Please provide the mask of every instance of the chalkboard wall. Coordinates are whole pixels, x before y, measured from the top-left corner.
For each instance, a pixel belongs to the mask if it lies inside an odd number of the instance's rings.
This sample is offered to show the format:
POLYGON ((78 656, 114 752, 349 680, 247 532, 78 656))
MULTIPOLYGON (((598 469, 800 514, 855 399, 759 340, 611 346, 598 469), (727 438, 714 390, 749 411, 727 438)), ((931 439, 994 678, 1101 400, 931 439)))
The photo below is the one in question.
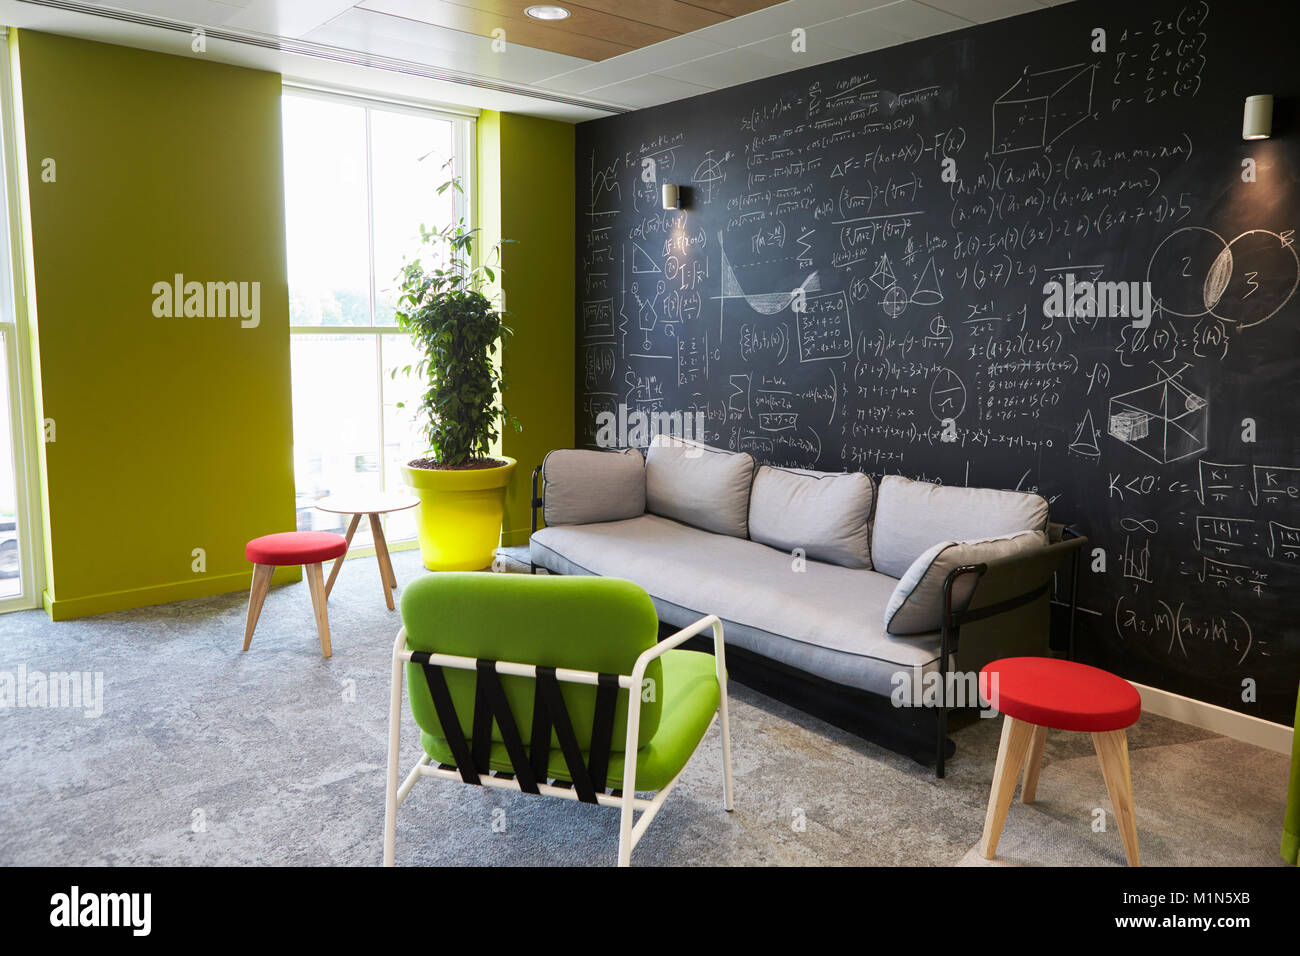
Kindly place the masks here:
POLYGON ((1290 725, 1300 676, 1300 377, 1300 266, 1293 233, 1300 218, 1300 133, 1288 116, 1297 88, 1293 41, 1261 4, 1249 13, 1223 2, 1078 2, 607 119, 578 127, 578 441, 594 446, 600 411, 701 413, 708 443, 751 452, 762 462, 1042 492, 1055 519, 1080 526, 1097 549, 1081 579, 1078 657, 1135 680, 1290 725), (1242 141, 1243 99, 1258 92, 1279 97, 1273 139, 1242 141), (1124 283, 1130 315, 1112 286, 1089 316, 1085 283, 1124 283), (664 182, 689 187, 682 211, 663 211, 658 193, 664 182), (1132 307, 1148 291, 1155 301, 1148 325, 1132 307), (1056 279, 1065 294, 1054 313, 1044 289, 1056 279))

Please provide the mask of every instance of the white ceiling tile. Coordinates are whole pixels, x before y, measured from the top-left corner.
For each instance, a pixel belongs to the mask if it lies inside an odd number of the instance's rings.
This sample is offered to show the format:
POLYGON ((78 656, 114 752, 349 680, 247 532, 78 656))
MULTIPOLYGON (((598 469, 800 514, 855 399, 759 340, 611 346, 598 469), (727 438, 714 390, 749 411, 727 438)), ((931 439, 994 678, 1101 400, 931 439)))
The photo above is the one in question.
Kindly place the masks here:
POLYGON ((213 0, 90 0, 94 5, 124 8, 139 13, 202 26, 224 26, 231 17, 241 12, 241 5, 236 2, 224 3, 213 0))
POLYGON ((640 108, 657 105, 709 92, 709 88, 689 83, 670 77, 657 74, 649 74, 588 91, 588 95, 600 101, 624 106, 640 108))
POLYGON ((854 53, 864 53, 903 43, 910 42, 910 38, 885 29, 867 15, 848 17, 836 21, 832 24, 836 44, 850 50, 854 53))
POLYGON ((536 85, 554 92, 568 94, 584 93, 590 90, 622 81, 627 78, 627 70, 595 70, 600 64, 594 64, 571 71, 546 77, 537 81, 536 85))
POLYGON ((924 0, 924 3, 941 11, 978 22, 987 22, 1023 13, 1043 9, 1038 0, 924 0))
POLYGON ((846 19, 869 19, 885 30, 912 39, 916 39, 970 26, 974 21, 945 12, 913 0, 898 0, 900 1, 863 13, 854 15, 846 19))
POLYGON ((335 46, 513 82, 534 83, 543 77, 585 65, 590 61, 512 44, 502 53, 493 52, 491 40, 420 22, 355 8, 303 37, 307 41, 335 46))
POLYGON ((715 88, 732 86, 756 79, 791 71, 796 68, 790 63, 751 52, 746 47, 717 53, 679 65, 665 72, 673 78, 715 88))
POLYGON ((744 50, 789 63, 792 68, 816 65, 849 56, 861 51, 857 50, 834 30, 834 25, 843 21, 837 20, 827 24, 807 28, 806 49, 799 53, 792 49, 792 38, 787 34, 782 34, 742 46, 744 50))
POLYGON ((697 40, 693 35, 685 35, 560 74, 549 76, 541 82, 547 88, 573 93, 583 92, 649 73, 669 74, 678 65, 725 49, 714 44, 697 40))
POLYGON ((246 6, 228 20, 228 25, 234 28, 253 31, 271 35, 298 38, 348 10, 354 5, 355 0, 244 0, 246 6))

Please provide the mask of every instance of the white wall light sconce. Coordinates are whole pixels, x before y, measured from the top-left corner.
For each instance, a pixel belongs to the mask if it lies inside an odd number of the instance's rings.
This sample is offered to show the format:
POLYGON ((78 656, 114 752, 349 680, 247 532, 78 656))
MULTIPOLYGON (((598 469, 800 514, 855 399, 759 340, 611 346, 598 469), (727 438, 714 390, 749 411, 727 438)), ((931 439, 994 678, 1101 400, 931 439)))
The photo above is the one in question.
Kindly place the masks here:
POLYGON ((1273 95, 1261 94, 1248 96, 1245 101, 1242 136, 1244 140, 1255 140, 1266 139, 1271 136, 1274 99, 1273 95))
POLYGON ((662 187, 662 206, 664 210, 677 210, 681 209, 681 199, 679 186, 674 184, 664 184, 662 187))

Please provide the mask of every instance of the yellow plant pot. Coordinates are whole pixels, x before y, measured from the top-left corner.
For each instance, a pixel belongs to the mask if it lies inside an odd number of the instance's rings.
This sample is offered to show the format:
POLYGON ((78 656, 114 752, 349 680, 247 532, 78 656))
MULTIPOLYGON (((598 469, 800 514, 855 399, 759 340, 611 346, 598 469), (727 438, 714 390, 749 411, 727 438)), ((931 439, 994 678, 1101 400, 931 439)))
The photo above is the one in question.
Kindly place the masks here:
POLYGON ((492 468, 461 470, 420 469, 403 466, 402 470, 405 481, 418 494, 420 505, 416 512, 417 530, 424 566, 431 571, 466 571, 483 569, 492 565, 500 539, 507 486, 516 465, 515 459, 497 456, 507 464, 492 468))

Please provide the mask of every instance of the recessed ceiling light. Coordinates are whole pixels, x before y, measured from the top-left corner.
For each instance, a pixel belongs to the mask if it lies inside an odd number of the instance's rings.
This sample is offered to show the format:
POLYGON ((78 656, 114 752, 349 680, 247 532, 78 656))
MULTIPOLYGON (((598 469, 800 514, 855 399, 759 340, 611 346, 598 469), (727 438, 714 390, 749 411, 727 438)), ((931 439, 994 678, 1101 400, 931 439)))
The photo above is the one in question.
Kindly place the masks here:
POLYGON ((571 14, 568 9, 554 5, 534 5, 526 8, 524 12, 531 18, 549 21, 567 19, 571 14))

